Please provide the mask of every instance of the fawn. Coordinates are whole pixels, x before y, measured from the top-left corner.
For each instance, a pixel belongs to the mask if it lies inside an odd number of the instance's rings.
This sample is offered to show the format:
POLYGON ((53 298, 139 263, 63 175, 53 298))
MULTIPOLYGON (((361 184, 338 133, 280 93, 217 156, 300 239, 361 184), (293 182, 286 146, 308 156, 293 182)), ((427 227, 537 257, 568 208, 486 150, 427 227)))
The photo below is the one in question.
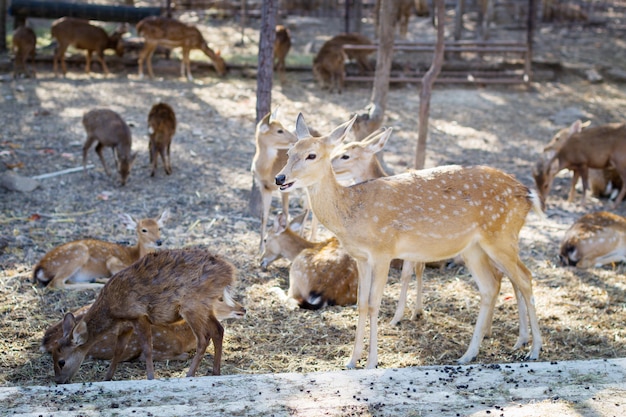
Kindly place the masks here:
POLYGON ((181 78, 186 76, 189 81, 193 80, 190 65, 190 51, 193 49, 199 49, 204 52, 212 62, 218 75, 222 76, 226 74, 226 64, 219 52, 210 48, 197 27, 185 24, 175 19, 166 17, 151 16, 143 19, 136 25, 137 33, 145 38, 145 43, 144 48, 140 51, 138 60, 139 72, 139 77, 143 79, 143 64, 147 59, 147 67, 150 78, 154 78, 152 67, 152 56, 157 46, 163 46, 167 48, 171 48, 182 47, 181 78))
MULTIPOLYGON (((261 194, 262 209, 259 251, 261 254, 264 250, 264 243, 263 239, 265 234, 272 200, 272 193, 278 189, 273 178, 285 164, 287 160, 286 150, 294 144, 297 139, 295 135, 284 127, 276 118, 277 109, 262 118, 256 126, 255 136, 256 150, 252 161, 251 170, 254 180, 258 187, 261 194)), ((289 197, 287 193, 281 194, 283 212, 288 216, 289 210, 289 197)))
POLYGON ((395 258, 421 263, 451 258, 460 253, 478 285, 481 299, 477 323, 468 349, 458 362, 465 365, 477 356, 483 338, 490 326, 503 274, 509 277, 517 295, 520 326, 516 349, 530 341, 528 325, 532 331, 532 347, 526 358, 537 359, 542 345, 532 288, 532 274, 520 260, 518 247, 519 233, 531 208, 541 213, 540 201, 535 193, 509 175, 496 169, 483 166, 466 167, 448 166, 416 171, 372 180, 346 187, 341 186, 335 178, 331 163, 331 155, 354 123, 354 117, 325 136, 312 137, 302 115, 298 114, 296 125, 297 142, 288 152, 288 163, 275 178, 282 192, 304 187, 309 195, 313 212, 322 224, 335 234, 348 253, 356 259, 359 274, 358 305, 359 314, 354 350, 346 367, 354 368, 361 356, 364 346, 366 319, 370 322, 370 344, 367 369, 377 366, 377 319, 390 262, 395 258))
POLYGON ((561 243, 559 256, 562 264, 584 268, 596 267, 615 262, 621 262, 626 261, 626 218, 609 212, 603 212, 588 213, 580 218, 567 230, 561 243))
POLYGON ((13 69, 13 78, 17 78, 20 73, 24 73, 25 76, 34 76, 35 72, 34 67, 34 62, 36 50, 36 43, 37 39, 34 30, 26 26, 20 26, 14 31, 12 39, 12 49, 15 55, 13 69), (31 72, 28 71, 26 64, 29 57, 31 58, 31 72))
POLYGON ((85 173, 87 173, 86 167, 88 150, 95 141, 97 143, 95 150, 98 155, 107 176, 111 176, 103 155, 104 147, 111 147, 115 158, 116 166, 119 172, 121 180, 121 185, 124 186, 136 157, 137 153, 131 154, 132 142, 132 135, 129 127, 119 114, 109 109, 94 109, 87 112, 83 115, 82 122, 87 134, 87 138, 83 148, 83 168, 85 173))
POLYGON ((88 75, 90 73, 91 59, 93 52, 96 52, 96 56, 101 65, 105 74, 108 75, 109 71, 104 58, 104 51, 107 49, 114 49, 118 57, 123 56, 124 50, 122 36, 126 31, 125 26, 122 26, 109 36, 102 28, 90 24, 88 21, 71 17, 63 17, 54 21, 51 26, 51 36, 56 39, 58 44, 54 56, 53 64, 55 75, 58 73, 58 62, 60 61, 64 76, 67 72, 65 61, 65 52, 69 46, 86 50, 86 65, 85 70, 88 75))
MULTIPOLYGON (((151 330, 153 337, 153 360, 159 361, 176 360, 189 360, 189 353, 196 348, 196 339, 190 327, 183 319, 172 324, 158 325, 152 325, 151 330)), ((40 350, 51 354, 53 358, 53 363, 58 363, 58 348, 59 342, 63 337, 63 319, 48 328, 45 333, 41 343, 40 350)), ((99 343, 93 345, 87 353, 87 357, 95 359, 111 360, 114 356, 117 335, 114 331, 110 331, 104 335, 99 343)), ((245 309, 237 302, 233 307, 222 300, 216 299, 213 304, 215 316, 219 321, 231 318, 238 319, 245 315, 245 309)), ((146 360, 141 343, 136 333, 133 332, 119 360, 124 361, 131 361, 137 358, 142 361, 146 360)), ((86 313, 93 305, 89 304, 72 313, 77 321, 82 320, 86 313)), ((61 377, 57 373, 55 377, 61 377)))
POLYGON ((322 242, 311 242, 296 233, 302 226, 302 222, 309 212, 305 212, 287 224, 287 216, 283 213, 279 213, 275 218, 273 226, 269 229, 265 237, 265 249, 262 255, 261 265, 264 270, 276 259, 284 257, 292 261, 289 273, 289 289, 286 298, 287 303, 290 307, 296 304, 302 308, 315 310, 330 305, 338 305, 342 306, 355 304, 357 300, 357 291, 358 281, 356 263, 352 257, 342 248, 337 239, 333 237, 322 242))
POLYGON ((235 269, 232 264, 220 257, 200 248, 189 248, 178 250, 165 250, 148 254, 127 268, 114 275, 102 289, 91 307, 80 320, 76 320, 72 313, 67 313, 63 319, 63 337, 59 340, 54 353, 55 381, 59 383, 68 383, 78 370, 88 352, 107 335, 113 332, 116 340, 113 357, 104 380, 111 380, 131 335, 134 331, 140 341, 146 364, 147 379, 154 379, 152 325, 169 325, 183 320, 188 324, 196 338, 196 351, 186 377, 194 376, 211 340, 214 345, 213 375, 220 375, 220 369, 224 329, 216 315, 216 303, 224 302, 236 311, 244 311, 233 299, 231 293, 235 280, 235 269))
POLYGON ((98 289, 104 285, 100 282, 94 282, 98 279, 107 278, 136 261, 140 258, 162 245, 160 230, 170 217, 169 210, 165 209, 158 219, 146 218, 137 221, 126 213, 120 215, 122 223, 128 229, 134 229, 137 233, 138 240, 136 246, 127 246, 94 239, 85 239, 69 242, 59 246, 46 253, 33 270, 33 280, 52 288, 79 289, 98 289))
POLYGON ((151 176, 155 176, 158 163, 158 157, 160 154, 166 175, 170 175, 172 171, 170 159, 170 149, 172 138, 176 130, 176 116, 171 106, 165 103, 157 103, 151 107, 148 117, 148 123, 150 140, 149 149, 152 166, 151 176))
POLYGON ((583 192, 581 203, 584 205, 586 198, 586 192, 589 187, 589 169, 614 169, 621 180, 622 187, 614 202, 614 208, 620 203, 626 194, 626 136, 626 123, 615 123, 583 129, 575 123, 570 129, 565 139, 553 140, 549 146, 553 145, 547 158, 540 158, 533 170, 533 176, 541 197, 545 202, 553 181, 557 173, 565 169, 573 170, 573 176, 568 201, 573 201, 576 186, 579 176, 582 180, 583 192))

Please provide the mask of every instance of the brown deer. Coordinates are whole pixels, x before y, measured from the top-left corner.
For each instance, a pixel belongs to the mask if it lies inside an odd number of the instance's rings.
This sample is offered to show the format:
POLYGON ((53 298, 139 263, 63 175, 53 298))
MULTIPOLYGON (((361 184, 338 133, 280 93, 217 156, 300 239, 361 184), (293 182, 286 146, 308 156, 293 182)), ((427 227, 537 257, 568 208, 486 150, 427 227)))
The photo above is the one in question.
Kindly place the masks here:
POLYGON ((586 268, 597 267, 616 262, 626 262, 626 218, 609 212, 603 212, 588 213, 577 220, 566 232, 560 246, 560 260, 563 265, 575 266, 579 268, 586 268))
POLYGON ((158 155, 161 157, 166 175, 170 175, 172 172, 170 158, 170 149, 172 138, 176 130, 176 116, 171 106, 161 102, 152 106, 148 116, 148 126, 150 141, 149 145, 150 159, 152 166, 151 176, 155 176, 158 163, 158 155))
MULTIPOLYGON (((277 109, 270 113, 266 114, 256 126, 255 137, 256 150, 251 165, 251 172, 261 194, 262 208, 259 251, 264 252, 264 243, 263 239, 265 234, 272 200, 272 192, 279 190, 274 180, 275 176, 285 164, 287 160, 286 150, 294 144, 297 139, 295 135, 287 129, 276 119, 277 109)), ((284 192, 281 196, 282 202, 282 210, 288 217, 289 209, 289 195, 284 192)))
POLYGON ((67 72, 65 61, 65 52, 69 46, 86 50, 86 65, 85 70, 88 75, 90 73, 91 59, 93 52, 96 52, 96 56, 102 67, 104 73, 108 75, 109 71, 104 58, 104 51, 108 49, 112 49, 116 51, 117 56, 123 56, 124 50, 122 35, 127 31, 123 25, 109 36, 102 28, 90 24, 88 21, 70 17, 62 17, 51 24, 51 36, 56 39, 58 44, 54 55, 53 64, 55 75, 58 73, 58 62, 60 61, 64 76, 67 72))
POLYGON ((95 150, 98 155, 107 176, 111 176, 105 160, 103 154, 104 147, 112 147, 116 165, 121 178, 121 185, 124 186, 136 157, 137 153, 131 154, 132 142, 132 135, 129 127, 119 114, 109 109, 94 109, 87 112, 83 115, 82 122, 87 134, 87 138, 83 148, 83 164, 84 172, 87 173, 86 167, 88 150, 95 141, 97 143, 95 150))
POLYGON ((286 68, 286 57, 291 47, 291 40, 290 33, 287 27, 281 25, 277 25, 275 29, 275 33, 276 37, 274 43, 274 70, 280 72, 284 72, 286 68))
POLYGON ((157 46, 163 46, 170 49, 182 46, 181 78, 186 76, 189 81, 193 80, 190 67, 190 51, 194 49, 200 49, 212 61, 218 75, 222 76, 226 74, 226 64, 219 52, 210 48, 197 27, 183 23, 173 18, 163 17, 151 16, 143 19, 136 25, 137 33, 145 39, 145 43, 144 48, 140 51, 138 60, 139 70, 139 77, 143 79, 143 64, 147 59, 147 67, 150 78, 154 78, 152 67, 152 56, 157 46))
MULTIPOLYGON (((183 319, 172 324, 160 325, 152 325, 151 330, 153 337, 153 360, 159 361, 176 360, 189 360, 189 353, 196 348, 196 339, 190 327, 183 319)), ((51 326, 46 330, 39 350, 52 354, 54 363, 58 362, 57 349, 60 340, 63 336, 63 321, 61 320, 51 326)), ((114 357, 117 333, 110 331, 100 342, 92 346, 86 357, 95 359, 110 360, 114 357)), ((245 315, 245 309, 237 302, 233 307, 222 300, 218 299, 213 301, 215 317, 220 321, 232 318, 236 319, 241 318, 245 315)), ((145 362, 145 357, 141 343, 135 332, 130 338, 119 360, 124 361, 131 361, 137 359, 145 362)), ((90 304, 72 313, 77 321, 81 321, 91 306, 90 304)))
POLYGON ((336 238, 332 237, 322 242, 312 242, 302 237, 297 233, 301 227, 307 211, 287 224, 287 216, 283 213, 279 213, 275 218, 274 223, 265 236, 265 249, 262 255, 261 268, 266 269, 274 260, 284 257, 292 262, 289 271, 289 289, 285 298, 289 306, 297 305, 302 308, 314 310, 322 308, 328 305, 338 305, 342 306, 355 304, 357 300, 358 280, 356 262, 341 246, 336 238))
POLYGON ((573 177, 568 200, 572 202, 575 192, 575 188, 578 178, 582 178, 583 192, 581 203, 584 205, 586 198, 586 192, 589 187, 589 169, 613 169, 621 179, 622 187, 614 202, 614 206, 618 205, 626 193, 626 188, 622 185, 626 183, 626 124, 615 123, 582 129, 576 127, 576 122, 570 129, 566 138, 551 142, 549 151, 553 154, 545 158, 540 158, 533 170, 533 177, 543 201, 547 198, 553 181, 557 173, 565 169, 573 170, 573 177))
POLYGON ((14 31, 12 39, 12 49, 15 55, 13 69, 13 78, 17 78, 19 74, 23 73, 26 76, 34 76, 35 72, 34 68, 34 64, 36 49, 36 43, 37 39, 34 30, 26 26, 20 26, 14 31), (30 56, 31 60, 31 71, 28 71, 27 65, 27 60, 30 56))
POLYGON ((282 192, 288 192, 296 188, 305 188, 309 195, 313 211, 321 223, 336 236, 349 254, 356 259, 359 274, 358 319, 355 346, 347 367, 354 368, 361 356, 364 346, 366 319, 370 322, 370 345, 367 367, 374 368, 377 364, 377 319, 390 261, 395 258, 421 263, 451 258, 460 253, 477 283, 481 296, 480 310, 472 339, 466 352, 457 362, 465 364, 477 357, 482 339, 490 326, 503 274, 508 276, 516 292, 520 317, 519 335, 515 348, 520 348, 530 340, 528 325, 532 329, 532 347, 526 358, 537 359, 542 345, 532 289, 532 275, 519 258, 518 245, 519 233, 531 208, 540 212, 540 201, 536 194, 509 175, 490 167, 478 166, 471 167, 447 166, 418 171, 372 180, 346 187, 341 186, 334 177, 330 155, 347 133, 356 118, 337 127, 328 135, 312 138, 301 113, 296 122, 297 143, 288 151, 288 163, 275 178, 282 192))
POLYGON ((52 288, 79 289, 102 288, 103 283, 94 281, 109 277, 162 245, 160 230, 170 217, 169 210, 165 209, 158 219, 146 218, 137 221, 128 214, 120 214, 122 224, 129 230, 136 230, 138 239, 136 246, 127 246, 94 239, 83 239, 66 243, 51 250, 40 260, 33 270, 33 280, 52 288))
POLYGON ((88 352, 107 335, 114 333, 116 341, 113 357, 104 380, 111 380, 125 348, 133 332, 137 334, 145 358, 147 379, 154 379, 152 325, 169 325, 184 320, 190 327, 196 338, 196 352, 187 373, 188 377, 194 376, 211 340, 214 345, 213 375, 220 375, 220 370, 224 329, 216 316, 216 302, 223 302, 237 310, 243 310, 232 298, 231 289, 235 281, 235 269, 232 264, 220 257, 200 248, 189 248, 180 250, 165 250, 148 254, 127 268, 114 275, 102 289, 91 307, 80 320, 76 320, 72 313, 67 313, 63 320, 63 337, 59 340, 54 358, 55 378, 56 383, 68 383, 78 370, 88 352))
MULTIPOLYGON (((428 16, 429 11, 426 5, 425 11, 423 2, 415 0, 396 0, 393 7, 395 8, 394 18, 394 26, 399 26, 399 32, 401 39, 406 39, 408 32, 408 26, 410 18, 415 8, 423 15, 428 16)), ((381 9, 381 0, 376 0, 374 11, 376 33, 379 33, 379 17, 381 9)))

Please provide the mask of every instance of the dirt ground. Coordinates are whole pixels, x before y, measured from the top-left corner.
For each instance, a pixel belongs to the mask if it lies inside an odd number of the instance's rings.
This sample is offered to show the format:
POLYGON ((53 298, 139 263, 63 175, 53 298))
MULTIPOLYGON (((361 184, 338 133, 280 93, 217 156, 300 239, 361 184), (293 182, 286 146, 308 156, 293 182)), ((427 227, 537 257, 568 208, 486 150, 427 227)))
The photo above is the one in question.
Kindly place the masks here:
MULTIPOLYGON (((40 180, 40 187, 28 194, 0 190, 0 238, 7 244, 0 256, 0 385, 50 385, 53 372, 50 356, 38 350, 43 331, 65 314, 93 301, 96 291, 51 291, 31 283, 31 269, 46 252, 64 242, 87 237, 134 243, 133 233, 124 229, 117 215, 124 212, 137 217, 155 217, 167 207, 174 215, 163 231, 166 248, 201 246, 227 257, 238 267, 237 299, 247 306, 246 318, 227 322, 222 371, 224 375, 342 370, 352 350, 357 315, 355 307, 331 307, 318 311, 291 311, 281 304, 270 288, 288 286, 288 262, 278 261, 264 273, 258 263, 259 219, 248 213, 254 138, 256 80, 245 71, 234 70, 224 79, 204 67, 194 69, 195 83, 177 77, 178 61, 158 63, 156 80, 137 80, 135 66, 111 65, 112 76, 102 77, 96 64, 91 78, 83 73, 82 64, 71 67, 67 78, 55 78, 48 63, 38 63, 37 78, 13 81, 7 72, 0 83, 0 160, 25 176, 34 176, 80 166, 84 133, 80 118, 87 109, 106 106, 120 113, 131 126, 137 159, 125 188, 106 176, 92 150, 88 156, 95 166, 89 177, 80 172, 40 180), (173 174, 166 177, 161 166, 155 178, 149 177, 147 115, 153 103, 163 100, 175 109, 179 123, 172 147, 173 174)), ((626 68, 624 46, 614 32, 596 26, 574 27, 539 27, 536 62, 555 62, 568 69, 525 86, 436 86, 432 97, 427 166, 450 164, 481 164, 493 166, 515 175, 524 185, 533 186, 531 167, 554 132, 580 117, 596 125, 622 120, 626 102, 626 85, 608 79, 594 85, 581 76, 585 69, 626 68)), ((544 344, 541 361, 625 357, 626 287, 623 264, 585 270, 557 266, 558 246, 565 230, 583 213, 610 209, 609 201, 590 199, 585 207, 566 201, 570 178, 566 173, 558 178, 548 200, 546 219, 531 214, 520 238, 521 257, 534 274, 534 291, 544 344)), ((379 367, 388 368, 455 363, 467 348, 478 310, 479 296, 466 268, 427 269, 425 279, 425 316, 410 322, 410 310, 398 326, 390 326, 399 290, 398 271, 392 271, 384 296, 379 329, 379 367)), ((279 117, 291 129, 300 111, 315 128, 325 133, 368 103, 371 93, 369 84, 349 84, 342 95, 319 91, 309 71, 290 71, 283 82, 275 80, 272 105, 280 106, 279 117)), ((386 149, 386 162, 397 174, 411 167, 414 158, 419 100, 419 85, 394 85, 390 91, 386 124, 395 129, 386 149)), ((511 351, 517 336, 518 317, 514 294, 505 279, 494 316, 493 337, 483 341, 477 363, 504 363, 521 360, 526 351, 511 351)), ((245 54, 233 46, 241 31, 236 25, 220 22, 202 27, 226 57, 245 54)), ((311 47, 311 39, 323 40, 328 31, 319 20, 290 27, 296 41, 293 54, 305 55, 311 47), (315 26, 317 37, 305 31, 315 26)), ((108 362, 88 360, 83 364, 75 382, 99 380, 108 362)), ((188 361, 157 362, 156 377, 185 376, 188 361)), ((114 379, 144 379, 144 364, 136 362, 120 365, 114 379)), ((425 22, 412 23, 412 33, 431 32, 425 22)), ((253 29, 247 29, 247 42, 257 39, 253 29)), ((293 201, 294 214, 301 210, 301 201, 293 201)), ((205 373, 209 361, 204 359, 199 373, 205 373)), ((626 216, 624 203, 614 212, 626 216)), ((411 288, 408 311, 414 305, 411 288)))

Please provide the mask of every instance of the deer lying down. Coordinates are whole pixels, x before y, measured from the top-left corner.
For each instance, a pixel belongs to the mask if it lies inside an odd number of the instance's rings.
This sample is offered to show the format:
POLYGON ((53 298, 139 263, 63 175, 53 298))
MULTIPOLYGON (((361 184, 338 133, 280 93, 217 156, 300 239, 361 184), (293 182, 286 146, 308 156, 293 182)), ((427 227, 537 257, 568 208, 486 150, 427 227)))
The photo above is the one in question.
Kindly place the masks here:
POLYGON ((589 187, 589 169, 614 169, 621 179, 622 187, 615 200, 614 206, 618 205, 626 194, 626 141, 626 123, 613 123, 584 129, 569 134, 560 146, 556 144, 557 150, 549 158, 540 158, 533 170, 533 175, 537 187, 544 202, 547 197, 556 174, 565 169, 570 169, 574 172, 568 201, 572 201, 575 193, 575 186, 580 176, 582 180, 583 192, 581 203, 584 204, 586 199, 586 192, 589 187))
POLYGON ((130 230, 136 230, 138 239, 136 246, 127 246, 94 239, 84 239, 71 242, 59 246, 46 253, 33 270, 33 280, 56 289, 62 288, 69 289, 97 289, 103 286, 103 282, 94 282, 111 276, 162 245, 160 230, 170 217, 169 210, 165 209, 158 219, 147 218, 137 221, 128 214, 120 214, 121 222, 130 230))
POLYGON ((584 268, 599 267, 606 264, 626 261, 626 218, 605 211, 586 214, 578 219, 567 231, 561 243, 559 257, 563 265, 584 268))
POLYGON ((493 168, 481 166, 468 167, 450 166, 414 171, 343 187, 335 179, 330 156, 351 128, 355 118, 335 128, 328 136, 312 137, 300 113, 296 125, 297 142, 288 152, 288 163, 275 178, 282 192, 289 192, 296 188, 305 188, 309 195, 314 214, 338 239, 349 254, 356 259, 359 274, 358 305, 359 316, 353 353, 346 367, 354 369, 363 352, 366 322, 370 323, 368 369, 377 367, 377 339, 378 315, 391 260, 395 258, 421 263, 452 258, 460 253, 477 284, 481 297, 480 308, 475 329, 468 349, 458 362, 467 364, 477 356, 483 337, 490 327, 503 275, 509 276, 517 296, 520 326, 515 350, 528 343, 532 333, 532 347, 527 355, 528 359, 538 359, 542 343, 532 288, 532 274, 521 261, 518 248, 519 233, 531 208, 541 213, 539 197, 511 176, 493 168))
MULTIPOLYGON (((176 360, 187 360, 191 351, 196 348, 196 339, 190 327, 185 321, 182 320, 171 324, 163 325, 152 325, 153 345, 153 360, 159 361, 176 360)), ((113 331, 102 338, 101 342, 93 346, 87 353, 88 358, 107 360, 111 360, 114 356, 116 341, 116 335, 113 331)), ((51 326, 46 330, 40 346, 40 351, 51 353, 55 357, 58 344, 63 335, 63 321, 59 321, 51 326)), ((237 302, 234 307, 218 299, 215 303, 215 316, 219 321, 231 318, 237 319, 245 316, 245 309, 237 302)), ((145 356, 136 333, 133 333, 128 342, 121 356, 120 361, 131 361, 137 359, 145 362, 145 356)), ((90 304, 72 313, 78 322, 82 319, 91 306, 90 304)))
POLYGON ((296 233, 302 227, 302 223, 308 211, 301 215, 295 218, 287 226, 287 216, 283 213, 279 213, 276 217, 272 228, 268 230, 265 239, 265 249, 262 255, 261 265, 264 270, 274 261, 282 257, 292 261, 289 272, 289 287, 286 299, 288 306, 292 307, 296 305, 302 308, 315 310, 330 305, 338 305, 342 306, 355 304, 357 300, 358 277, 356 263, 352 257, 342 248, 337 239, 333 237, 323 242, 310 242, 296 233))
POLYGON ((107 335, 113 333, 116 340, 113 357, 104 380, 111 380, 127 344, 134 331, 140 341, 146 364, 147 379, 154 379, 152 325, 171 325, 184 319, 196 337, 196 352, 187 373, 188 377, 194 376, 211 340, 214 345, 213 375, 219 375, 221 360, 224 329, 217 318, 216 305, 222 301, 237 311, 243 310, 232 298, 231 291, 235 278, 235 267, 227 261, 199 247, 180 250, 166 250, 148 254, 127 268, 114 275, 102 289, 91 307, 79 321, 70 312, 63 319, 63 335, 54 351, 55 381, 59 383, 68 383, 78 370, 89 351, 107 335))

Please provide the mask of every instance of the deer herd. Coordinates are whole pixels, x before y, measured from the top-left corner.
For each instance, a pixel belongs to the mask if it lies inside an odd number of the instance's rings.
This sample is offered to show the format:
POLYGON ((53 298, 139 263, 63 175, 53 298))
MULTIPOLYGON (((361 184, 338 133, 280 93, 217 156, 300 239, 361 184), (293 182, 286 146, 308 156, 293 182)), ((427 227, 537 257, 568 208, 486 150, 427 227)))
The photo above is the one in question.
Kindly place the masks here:
MULTIPOLYGON (((355 116, 324 135, 310 128, 300 113, 293 132, 280 123, 274 110, 257 123, 251 173, 261 196, 260 267, 265 270, 281 256, 290 262, 288 291, 274 290, 287 307, 313 309, 357 304, 358 317, 354 347, 346 366, 354 369, 365 351, 366 329, 369 322, 367 369, 378 366, 378 318, 392 260, 402 261, 401 289, 391 326, 403 319, 411 276, 415 274, 417 282, 412 321, 423 314, 422 277, 426 264, 460 258, 471 274, 481 299, 473 335, 458 363, 465 364, 477 358, 483 338, 489 335, 503 276, 510 280, 517 300, 519 331, 514 350, 531 344, 525 359, 538 360, 543 345, 530 272, 519 255, 519 235, 531 210, 543 217, 551 187, 558 173, 566 169, 574 172, 568 199, 573 202, 579 177, 582 181, 581 204, 585 205, 588 188, 596 198, 609 197, 615 209, 626 195, 626 123, 592 126, 579 120, 559 131, 545 147, 532 172, 537 189, 532 189, 503 171, 486 166, 446 166, 387 175, 377 157, 392 135, 391 128, 379 128, 361 141, 346 141, 355 123, 355 116), (304 211, 298 216, 291 216, 289 200, 295 190, 305 191, 304 211), (270 220, 273 196, 280 192, 282 211, 270 220), (316 237, 319 222, 331 237, 318 241, 316 237), (304 236, 309 213, 313 219, 308 238, 304 236)), ((120 215, 121 224, 137 233, 137 245, 126 246, 96 239, 82 239, 63 244, 47 252, 32 270, 33 281, 55 289, 99 291, 93 303, 65 316, 46 330, 40 348, 52 355, 56 383, 69 383, 86 357, 111 360, 105 379, 110 380, 120 362, 139 358, 145 362, 147 379, 155 378, 153 361, 187 359, 195 351, 186 376, 194 376, 211 340, 214 346, 212 374, 219 376, 224 334, 222 320, 245 317, 246 309, 233 298, 237 269, 227 260, 202 248, 162 249, 161 229, 171 217, 167 208, 156 218, 137 219, 126 213, 120 215)), ((626 261, 626 218, 604 211, 584 215, 565 232, 558 254, 562 265, 589 268, 626 261)), ((141 78, 145 61, 150 78, 154 77, 151 59, 157 47, 182 48, 181 76, 192 80, 189 53, 196 48, 207 54, 219 76, 227 73, 226 62, 207 43, 197 28, 171 18, 151 17, 137 23, 137 32, 146 40, 137 60, 141 78)), ((137 153, 132 151, 132 134, 123 117, 108 108, 87 110, 82 120, 87 136, 83 149, 83 168, 87 172, 87 153, 93 145, 107 175, 111 175, 103 153, 110 146, 122 186, 127 182, 137 153)), ((86 50, 86 73, 90 72, 91 54, 95 52, 105 74, 109 74, 103 51, 111 48, 121 55, 123 27, 110 35, 98 27, 76 18, 62 18, 52 23, 51 34, 59 43, 54 56, 54 72, 67 72, 64 55, 69 45, 86 50)), ((367 49, 346 56, 342 44, 372 44, 366 37, 343 33, 325 43, 313 62, 313 73, 321 84, 342 92, 345 60, 354 58, 362 71, 371 70, 367 49)), ((176 115, 171 106, 163 102, 153 105, 147 116, 151 176, 155 177, 160 156, 166 174, 171 175, 170 148, 176 129, 176 115)), ((24 26, 14 33, 15 69, 27 73, 26 60, 34 55, 35 34, 24 26)), ((291 45, 286 26, 276 27, 275 69, 285 71, 285 57, 291 45)))

